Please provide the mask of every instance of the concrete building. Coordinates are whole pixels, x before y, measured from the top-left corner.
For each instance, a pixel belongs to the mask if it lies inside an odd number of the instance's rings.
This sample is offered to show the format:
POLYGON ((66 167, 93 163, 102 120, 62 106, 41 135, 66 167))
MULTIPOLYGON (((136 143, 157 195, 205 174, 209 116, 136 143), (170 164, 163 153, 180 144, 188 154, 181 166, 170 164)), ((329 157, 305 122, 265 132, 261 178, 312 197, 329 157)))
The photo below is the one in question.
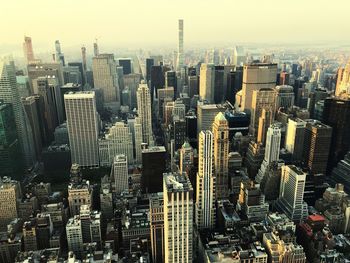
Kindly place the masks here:
POLYGON ((77 163, 81 166, 86 167, 95 167, 99 166, 98 138, 99 132, 99 117, 96 108, 95 92, 82 92, 65 94, 64 98, 67 120, 67 124, 71 153, 72 163, 77 163))
POLYGON ((276 104, 276 110, 280 109, 281 107, 286 109, 291 107, 294 106, 295 95, 293 91, 293 87, 288 85, 282 85, 280 86, 276 86, 276 104))
POLYGON ((288 121, 286 134, 285 143, 285 147, 288 152, 292 153, 293 159, 295 161, 301 161, 302 159, 304 147, 304 139, 305 133, 306 123, 304 120, 297 118, 289 118, 288 121))
POLYGON ((79 216, 75 216, 75 217, 69 219, 66 226, 66 232, 68 247, 69 251, 73 251, 75 255, 79 256, 80 258, 83 251, 83 242, 82 233, 81 222, 79 216))
POLYGON ((177 65, 177 71, 180 71, 184 66, 184 34, 184 23, 183 19, 179 19, 178 22, 178 40, 177 65))
POLYGON ((129 188, 128 175, 128 161, 127 156, 126 156, 122 154, 120 155, 115 155, 114 159, 111 172, 111 176, 114 180, 114 189, 117 194, 119 194, 129 188))
POLYGON ((92 206, 93 198, 93 189, 89 182, 90 181, 83 181, 79 183, 70 183, 68 186, 68 201, 70 213, 71 216, 78 215, 79 215, 81 205, 87 205, 92 206))
POLYGON ((212 130, 212 125, 216 116, 219 112, 225 112, 227 108, 223 105, 209 104, 204 104, 203 102, 199 102, 197 106, 197 132, 199 133, 203 130, 212 130))
POLYGON ((165 242, 164 237, 164 208, 163 193, 159 192, 150 196, 150 219, 151 239, 152 261, 156 263, 160 263, 164 262, 164 249, 165 251, 164 242, 165 242))
POLYGON ((201 64, 200 71, 199 95, 202 100, 206 100, 209 103, 214 103, 215 73, 215 68, 214 64, 201 64))
POLYGON ((151 103, 150 91, 146 83, 141 83, 137 91, 137 96, 138 114, 140 118, 142 126, 142 132, 143 142, 148 144, 149 146, 153 146, 154 142, 153 141, 152 120, 151 103))

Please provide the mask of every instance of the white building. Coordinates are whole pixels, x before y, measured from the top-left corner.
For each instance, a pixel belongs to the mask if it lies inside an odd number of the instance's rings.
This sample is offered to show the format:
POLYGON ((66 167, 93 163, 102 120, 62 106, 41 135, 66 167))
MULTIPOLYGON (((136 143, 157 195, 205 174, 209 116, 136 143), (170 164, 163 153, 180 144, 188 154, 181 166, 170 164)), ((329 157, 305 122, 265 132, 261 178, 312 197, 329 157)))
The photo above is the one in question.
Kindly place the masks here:
POLYGON ((293 160, 297 161, 302 159, 304 146, 304 138, 306 126, 306 122, 304 120, 297 118, 293 119, 288 119, 287 131, 286 132, 285 147, 288 152, 292 153, 293 159, 293 160))
POLYGON ((116 155, 114 159, 112 168, 111 173, 113 180, 114 180, 115 190, 118 194, 124 191, 124 190, 128 190, 128 161, 127 156, 123 155, 116 155))
POLYGON ((200 69, 200 80, 199 91, 199 95, 202 100, 206 100, 210 103, 214 103, 214 96, 215 76, 215 68, 214 64, 206 64, 202 63, 200 69))
POLYGON ((67 121, 67 126, 71 151, 72 163, 76 163, 83 167, 95 167, 99 166, 98 133, 99 135, 99 117, 96 108, 95 92, 87 91, 85 92, 81 92, 65 94, 64 97, 67 121))
POLYGON ((179 19, 178 22, 178 41, 177 66, 177 70, 180 71, 184 66, 184 41, 183 37, 184 23, 183 19, 179 19))
POLYGON ((79 216, 75 216, 75 217, 69 219, 66 225, 66 232, 68 247, 69 251, 73 251, 77 256, 81 256, 81 254, 83 251, 83 242, 82 233, 81 222, 79 216))
POLYGON ((213 166, 214 159, 213 150, 213 133, 210 131, 201 131, 199 135, 199 148, 197 180, 196 203, 196 224, 199 229, 212 229, 215 225, 215 221, 216 211, 215 207, 216 193, 216 179, 214 175, 213 166))
POLYGON ((165 263, 187 263, 192 262, 193 250, 193 189, 187 176, 169 173, 170 174, 164 174, 163 179, 164 205, 164 247, 165 263))
POLYGON ((138 114, 141 120, 143 142, 146 143, 151 146, 153 145, 152 119, 151 102, 150 91, 146 83, 141 83, 137 91, 137 96, 138 114))

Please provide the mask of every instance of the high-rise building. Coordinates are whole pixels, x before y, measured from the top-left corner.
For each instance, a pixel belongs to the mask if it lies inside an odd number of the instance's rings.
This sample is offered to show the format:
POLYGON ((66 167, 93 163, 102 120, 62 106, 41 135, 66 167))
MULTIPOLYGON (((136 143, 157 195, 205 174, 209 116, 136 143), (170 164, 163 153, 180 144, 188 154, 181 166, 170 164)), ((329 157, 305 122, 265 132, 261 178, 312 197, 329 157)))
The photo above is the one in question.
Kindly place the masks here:
POLYGON ((23 47, 24 55, 27 65, 28 64, 31 62, 33 62, 35 60, 34 55, 32 44, 32 40, 31 37, 25 36, 24 39, 23 47))
POLYGON ((171 174, 164 174, 163 181, 164 205, 164 263, 183 263, 192 261, 193 253, 193 189, 187 176, 169 173, 171 174))
POLYGON ((91 209, 93 198, 93 189, 89 182, 90 181, 82 181, 80 182, 73 182, 68 185, 68 201, 70 213, 71 216, 78 215, 80 214, 80 209, 82 205, 89 205, 91 209))
POLYGON ((100 55, 93 57, 92 65, 94 84, 94 88, 101 88, 103 91, 103 97, 105 106, 112 108, 115 112, 119 108, 120 104, 120 94, 117 75, 116 62, 113 54, 100 54, 100 55))
POLYGON ((26 118, 21 101, 16 81, 15 66, 13 61, 8 62, 0 59, 0 98, 6 103, 12 104, 14 115, 14 119, 16 123, 16 128, 20 146, 24 158, 24 162, 27 167, 29 167, 33 165, 36 159, 35 156, 35 151, 33 139, 32 132, 29 122, 26 118))
POLYGON ((178 24, 178 49, 177 56, 178 54, 177 61, 177 71, 180 71, 184 66, 184 38, 183 34, 184 28, 184 23, 183 19, 179 19, 178 24))
POLYGON ((44 63, 40 62, 36 62, 34 63, 30 63, 27 67, 28 76, 30 81, 30 85, 35 95, 37 92, 36 87, 38 78, 41 77, 47 78, 49 82, 50 83, 48 84, 61 86, 64 85, 63 66, 61 63, 56 62, 44 63))
POLYGON ((200 69, 200 78, 199 91, 199 95, 202 100, 206 100, 209 103, 214 103, 214 97, 215 77, 215 68, 214 64, 206 64, 202 63, 200 69))
POLYGON ((130 108, 132 109, 137 108, 137 98, 136 100, 137 94, 137 90, 141 81, 141 79, 142 75, 138 73, 131 73, 133 74, 124 75, 123 77, 124 85, 124 89, 128 89, 130 93, 130 108))
POLYGON ((349 61, 344 68, 339 68, 338 72, 336 88, 335 93, 336 96, 340 96, 343 92, 344 93, 348 95, 350 94, 350 61, 349 61))
POLYGON ((148 84, 151 79, 151 69, 153 65, 154 67, 154 60, 151 58, 146 58, 146 75, 145 77, 148 84))
POLYGON ((243 74, 243 67, 239 66, 236 66, 234 69, 227 73, 226 79, 223 80, 227 82, 226 94, 226 98, 230 103, 234 105, 236 101, 235 96, 236 98, 236 93, 241 90, 242 86, 243 74))
POLYGON ((328 157, 329 157, 331 141, 332 137, 332 129, 331 127, 320 122, 315 120, 306 120, 306 125, 304 139, 304 161, 307 166, 313 174, 326 173, 328 157))
POLYGON ((331 148, 330 152, 332 153, 329 159, 329 168, 333 167, 341 160, 342 160, 350 148, 350 99, 334 98, 327 98, 324 102, 324 106, 322 122, 332 127, 333 127, 331 148))
POLYGON ((114 180, 115 192, 118 194, 126 190, 128 190, 129 186, 128 179, 128 161, 127 156, 126 156, 122 154, 120 155, 115 155, 114 159, 111 172, 111 176, 114 180))
POLYGON ((152 121, 151 100, 150 96, 150 92, 147 84, 143 83, 141 83, 137 91, 137 96, 138 114, 141 120, 142 128, 142 130, 143 142, 146 143, 151 146, 153 145, 153 140, 152 121))
POLYGON ((132 69, 132 59, 130 58, 118 58, 118 61, 119 67, 120 65, 123 69, 123 74, 126 75, 131 74, 133 70, 132 69))
POLYGON ((302 159, 304 147, 304 139, 306 123, 304 120, 297 118, 289 118, 288 121, 286 134, 285 143, 285 147, 288 152, 292 153, 292 157, 294 161, 301 161, 302 159))
POLYGON ((236 99, 236 103, 241 110, 245 110, 250 111, 252 108, 253 95, 253 91, 263 89, 271 89, 275 88, 276 84, 277 74, 277 64, 269 63, 252 63, 248 65, 244 65, 243 72, 243 78, 242 89, 237 96, 242 98, 238 102, 236 99))
POLYGON ((142 150, 142 169, 141 186, 143 192, 152 193, 161 192, 162 188, 161 184, 162 180, 162 176, 166 169, 166 151, 164 146, 155 146, 142 150))
POLYGON ((191 165, 193 165, 194 154, 193 149, 190 144, 186 141, 182 146, 180 150, 179 149, 180 154, 179 169, 181 174, 185 173, 187 169, 191 167, 191 165))
POLYGON ((199 95, 199 77, 195 75, 193 76, 188 76, 188 94, 190 98, 193 98, 194 95, 199 95))
POLYGON ((199 142, 198 146, 199 148, 197 181, 196 186, 196 206, 195 204, 196 212, 196 224, 199 229, 210 229, 214 228, 215 224, 216 210, 215 206, 216 194, 216 179, 214 173, 214 169, 213 164, 214 160, 213 149, 213 133, 210 131, 201 131, 199 135, 199 142))
POLYGON ((108 132, 103 139, 99 139, 99 150, 100 166, 109 166, 112 164, 113 160, 116 155, 121 154, 127 156, 128 161, 130 164, 134 162, 133 151, 133 142, 132 133, 129 126, 122 122, 116 122, 113 126, 109 128, 108 132))
POLYGON ((23 170, 23 162, 17 133, 16 128, 16 124, 13 109, 11 104, 4 103, 0 100, 0 176, 12 176, 19 175, 23 170))
POLYGON ((164 239, 164 208, 163 193, 159 192, 150 196, 150 218, 151 240, 152 262, 156 263, 160 263, 164 262, 164 248, 165 250, 164 244, 165 240, 164 239))
POLYGON ((71 153, 72 163, 77 163, 81 166, 90 167, 94 167, 99 166, 98 138, 99 132, 98 133, 99 119, 96 109, 95 92, 79 92, 75 93, 64 94, 64 98, 67 120, 67 124, 71 153))
POLYGON ((65 62, 64 55, 61 50, 61 48, 59 40, 56 40, 55 43, 55 61, 60 63, 64 66, 65 66, 65 62))
POLYGON ((217 199, 222 199, 228 197, 228 165, 229 143, 229 129, 228 122, 223 113, 219 112, 214 119, 212 131, 213 133, 213 149, 214 167, 216 182, 216 193, 217 199))
POLYGON ((216 115, 220 112, 224 112, 226 111, 226 107, 222 105, 210 104, 205 104, 201 102, 200 101, 197 105, 197 131, 198 133, 203 130, 212 130, 212 125, 215 119, 216 115))
POLYGON ((238 66, 242 66, 245 62, 246 64, 246 56, 244 50, 244 48, 240 46, 235 46, 233 53, 233 57, 232 61, 233 65, 238 66))
POLYGON ((257 135, 259 123, 259 118, 261 115, 263 110, 270 113, 269 114, 269 118, 265 121, 267 121, 266 129, 273 122, 276 110, 275 111, 276 103, 276 92, 274 89, 270 88, 264 88, 257 90, 253 90, 252 97, 251 112, 251 116, 250 133, 255 136, 257 135))
POLYGON ((296 221, 306 218, 308 214, 308 209, 307 204, 303 201, 304 196, 304 192, 306 179, 306 174, 299 168, 293 165, 286 165, 282 166, 282 170, 280 187, 280 191, 279 198, 277 202, 277 205, 280 211, 284 212, 291 220, 296 221))
POLYGON ((7 177, 3 177, 0 181, 0 227, 1 231, 5 231, 7 227, 7 223, 8 224, 15 218, 17 218, 17 199, 21 198, 21 188, 19 182, 7 177))
POLYGON ((75 217, 69 219, 66 226, 66 232, 68 247, 69 251, 73 251, 76 256, 80 257, 82 252, 83 252, 83 244, 82 229, 81 222, 79 216, 75 216, 75 217))
POLYGON ((293 86, 283 85, 281 86, 276 86, 277 97, 276 98, 276 110, 280 110, 278 109, 283 108, 287 109, 292 107, 293 105, 294 107, 294 101, 295 95, 293 91, 293 86))

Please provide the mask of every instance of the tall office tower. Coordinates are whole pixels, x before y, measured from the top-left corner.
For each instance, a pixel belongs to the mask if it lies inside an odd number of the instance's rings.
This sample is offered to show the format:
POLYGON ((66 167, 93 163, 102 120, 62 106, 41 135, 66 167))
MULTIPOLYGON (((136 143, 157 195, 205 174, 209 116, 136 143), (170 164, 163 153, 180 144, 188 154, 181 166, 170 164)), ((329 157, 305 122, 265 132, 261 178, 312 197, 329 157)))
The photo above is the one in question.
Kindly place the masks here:
POLYGON ((22 98, 24 97, 21 98, 23 107, 24 107, 24 111, 29 122, 32 130, 33 136, 34 145, 37 159, 40 159, 41 154, 42 150, 42 144, 41 133, 40 129, 41 121, 39 118, 38 108, 37 102, 34 96, 28 96, 30 97, 22 98))
POLYGON ((73 251, 76 256, 80 257, 83 251, 83 243, 82 230, 81 221, 78 215, 69 219, 66 225, 66 232, 68 247, 69 251, 73 251))
POLYGON ((167 101, 172 101, 174 97, 174 88, 172 87, 167 87, 169 88, 159 89, 158 90, 158 107, 157 111, 158 119, 161 120, 162 120, 164 116, 163 115, 164 102, 167 101))
POLYGON ((174 91, 174 98, 175 100, 178 94, 179 96, 177 89, 177 81, 176 72, 174 71, 169 71, 165 72, 165 88, 168 88, 173 87, 174 91))
POLYGON ((98 127, 99 118, 96 109, 95 92, 78 92, 74 93, 65 94, 64 98, 67 120, 67 124, 71 153, 72 163, 77 163, 83 167, 95 167, 99 166, 98 137, 99 134, 98 127))
POLYGON ((256 177, 256 181, 259 183, 261 182, 265 174, 269 167, 273 162, 277 162, 279 159, 280 148, 281 136, 281 130, 280 125, 276 124, 272 124, 268 129, 267 134, 264 160, 263 161, 258 173, 256 177))
POLYGON ((331 127, 320 122, 315 120, 306 120, 306 125, 304 139, 304 161, 307 166, 313 174, 326 173, 328 157, 329 157, 331 141, 332 137, 332 129, 331 127))
POLYGON ((7 227, 8 224, 15 218, 17 218, 17 199, 21 198, 21 191, 20 184, 19 182, 7 177, 3 177, 0 181, 0 227, 1 231, 6 231, 7 227))
POLYGON ((130 164, 134 162, 133 151, 133 142, 132 133, 129 126, 123 122, 116 122, 108 131, 103 139, 99 139, 98 144, 99 142, 99 150, 100 166, 110 166, 112 163, 115 156, 119 154, 122 154, 126 156, 130 164))
POLYGON ((138 115, 141 119, 142 125, 142 130, 143 142, 146 143, 151 146, 153 145, 153 140, 152 121, 151 100, 150 96, 150 92, 147 84, 143 83, 140 83, 137 92, 137 97, 138 115))
POLYGON ((172 137, 174 143, 173 148, 174 152, 178 151, 181 147, 185 141, 186 137, 186 123, 185 118, 179 118, 178 116, 174 116, 173 118, 172 127, 173 133, 171 137, 172 137))
POLYGON ((166 69, 164 66, 160 65, 156 65, 156 63, 151 67, 150 86, 151 93, 151 97, 152 103, 154 98, 154 97, 158 95, 157 93, 158 89, 160 89, 164 87, 165 83, 165 77, 164 77, 166 69))
POLYGON ((264 109, 266 110, 265 111, 270 113, 270 119, 266 121, 269 123, 265 126, 268 127, 273 122, 276 110, 275 111, 276 103, 276 92, 274 89, 270 88, 264 88, 262 89, 253 91, 252 101, 251 114, 251 121, 249 129, 250 129, 250 133, 255 136, 257 135, 258 128, 259 122, 259 117, 260 117, 263 110, 264 109))
POLYGON ((310 112, 310 116, 314 118, 315 114, 315 108, 318 102, 321 101, 322 101, 328 97, 329 97, 329 93, 327 89, 325 88, 316 88, 313 92, 309 93, 308 104, 308 111, 310 112))
POLYGON ((281 178, 279 200, 278 198, 277 205, 278 209, 287 215, 290 219, 294 221, 298 221, 303 219, 307 217, 308 213, 308 208, 307 204, 303 201, 306 178, 306 173, 299 168, 293 165, 286 165, 282 167, 282 171, 281 178))
POLYGON ((141 187, 143 192, 150 193, 154 193, 163 191, 161 185, 163 173, 166 171, 166 150, 164 146, 154 146, 147 149, 142 150, 142 168, 141 187))
POLYGON ((338 72, 336 88, 335 93, 336 96, 340 96, 343 93, 350 95, 350 59, 349 61, 344 68, 339 68, 338 72))
POLYGON ((233 53, 233 57, 232 61, 233 65, 238 66, 244 66, 242 65, 246 63, 246 55, 244 51, 244 48, 240 46, 235 46, 233 53))
POLYGON ((164 253, 165 263, 187 263, 192 261, 193 251, 193 189, 188 176, 169 173, 170 174, 164 174, 163 181, 164 205, 164 253))
POLYGON ((84 65, 82 62, 70 62, 69 61, 67 69, 68 68, 73 67, 74 69, 78 69, 78 79, 82 80, 81 81, 82 87, 84 87, 86 83, 86 78, 85 74, 84 65))
POLYGON ((32 131, 28 121, 25 116, 18 90, 15 73, 16 72, 14 63, 13 61, 7 62, 3 60, 0 60, 0 98, 6 103, 12 104, 13 109, 14 113, 14 117, 16 124, 16 128, 20 147, 24 158, 24 162, 27 167, 29 167, 33 165, 35 161, 35 152, 33 139, 32 135, 32 131))
POLYGON ((202 100, 205 100, 210 103, 214 103, 214 98, 215 78, 215 68, 214 64, 206 64, 202 63, 200 69, 200 80, 199 91, 199 95, 202 100))
POLYGON ((240 101, 236 101, 236 104, 239 104, 239 108, 243 111, 243 110, 248 111, 252 110, 253 91, 257 91, 261 89, 271 89, 275 88, 276 84, 277 72, 277 64, 265 63, 253 63, 244 66, 243 71, 243 75, 242 90, 237 93, 238 97, 242 97, 240 101))
POLYGON ((132 59, 130 58, 118 58, 118 62, 119 66, 121 66, 123 69, 123 74, 126 75, 133 73, 132 66, 132 59))
POLYGON ((294 98, 295 96, 293 90, 293 86, 283 85, 281 86, 276 86, 276 93, 277 91, 276 98, 276 110, 278 110, 281 108, 287 109, 292 107, 293 105, 294 107, 294 98))
POLYGON ((124 191, 129 189, 128 176, 128 160, 126 155, 120 154, 122 155, 115 155, 114 159, 111 172, 111 176, 114 180, 114 189, 117 194, 119 194, 124 191))
POLYGON ((18 175, 23 172, 23 165, 22 160, 21 149, 19 143, 18 136, 16 130, 16 124, 12 106, 11 104, 3 103, 0 99, 0 176, 13 176, 18 175))
POLYGON ((26 61, 27 64, 34 61, 35 60, 34 55, 32 44, 32 40, 31 37, 25 36, 24 38, 23 49, 24 53, 24 57, 26 61))
POLYGON ((235 100, 236 94, 242 88, 243 72, 243 67, 239 66, 236 66, 234 70, 229 70, 231 71, 227 73, 226 77, 227 78, 223 80, 227 83, 226 94, 226 98, 230 103, 234 105, 235 104, 235 100))
POLYGON ((163 193, 159 192, 150 196, 150 211, 149 218, 150 216, 151 242, 152 258, 152 262, 156 263, 160 263, 164 262, 164 241, 165 243, 164 236, 164 208, 163 193))
POLYGON ((265 200, 265 196, 262 192, 259 185, 253 181, 248 182, 241 182, 239 197, 237 201, 236 210, 241 212, 247 217, 249 221, 260 221, 264 219, 269 210, 269 204, 265 200))
POLYGON ((195 219, 198 229, 210 229, 214 228, 215 224, 216 210, 215 206, 216 194, 216 179, 214 173, 214 169, 213 164, 214 160, 213 149, 213 133, 210 131, 201 131, 199 135, 199 154, 197 179, 196 188, 196 217, 195 219))
POLYGON ((116 66, 116 62, 113 54, 101 54, 93 57, 92 66, 93 73, 94 87, 102 89, 104 102, 106 107, 111 107, 113 111, 117 111, 120 105, 120 96, 116 66))
POLYGON ((38 213, 36 219, 36 229, 37 243, 38 249, 41 249, 50 248, 50 238, 52 237, 53 229, 53 224, 51 219, 51 215, 47 213, 38 213))
POLYGON ((194 153, 193 149, 190 144, 186 141, 182 146, 180 150, 180 157, 179 166, 180 172, 181 174, 186 173, 187 169, 188 169, 193 165, 194 159, 194 153))
POLYGON ((304 137, 305 133, 306 123, 304 120, 297 118, 289 118, 288 121, 286 134, 285 143, 285 147, 288 152, 292 153, 292 157, 294 161, 301 161, 302 159, 304 147, 304 137))
POLYGON ((68 201, 70 213, 71 216, 78 215, 79 215, 80 211, 80 207, 83 205, 87 205, 92 206, 93 196, 93 188, 90 184, 89 181, 82 181, 80 182, 71 182, 68 186, 68 201))
POLYGON ((65 66, 65 62, 64 55, 61 51, 61 48, 59 40, 56 40, 55 43, 55 58, 56 62, 58 62, 62 64, 64 66, 65 66))
POLYGON ((333 128, 333 131, 331 147, 331 155, 329 159, 329 168, 333 168, 340 160, 342 160, 350 148, 350 99, 334 98, 327 98, 324 102, 323 119, 322 121, 333 128))
POLYGON ((98 42, 97 44, 97 39, 95 39, 95 42, 93 44, 94 57, 96 57, 100 55, 99 51, 98 42))
POLYGON ((82 61, 84 76, 87 70, 87 64, 86 51, 86 47, 84 46, 82 47, 81 48, 82 57, 82 61))
POLYGON ((133 143, 134 141, 135 157, 135 163, 137 164, 141 164, 142 162, 142 145, 143 141, 142 130, 142 122, 140 118, 141 117, 136 117, 135 120, 134 127, 133 125, 134 131, 134 138, 133 143))
POLYGON ((213 147, 214 161, 214 168, 216 180, 216 193, 217 199, 222 199, 228 197, 228 164, 229 142, 229 129, 228 122, 223 113, 219 112, 216 116, 214 121, 212 130, 213 134, 213 139, 214 143, 213 147))
POLYGON ((130 92, 131 102, 130 100, 131 105, 131 109, 137 108, 137 100, 136 98, 137 90, 141 81, 141 79, 142 75, 138 73, 131 73, 133 74, 124 75, 123 77, 124 85, 124 89, 128 88, 130 92))
POLYGON ((218 104, 224 102, 226 98, 225 96, 226 94, 227 83, 228 82, 224 81, 225 73, 225 67, 216 65, 214 68, 214 82, 213 93, 214 103, 218 104))
POLYGON ((193 76, 188 76, 188 94, 190 98, 192 98, 196 95, 199 95, 199 77, 195 75, 193 76))
POLYGON ((215 119, 216 115, 220 112, 224 112, 226 111, 226 107, 222 105, 210 104, 205 104, 201 102, 197 104, 197 131, 198 133, 203 130, 212 130, 212 125, 215 119))
POLYGON ((256 142, 259 144, 265 145, 266 140, 267 130, 272 121, 271 118, 272 112, 269 110, 267 110, 263 109, 259 118, 259 121, 257 134, 257 138, 256 142))
POLYGON ((147 84, 149 84, 149 82, 151 79, 151 69, 153 65, 154 67, 154 59, 150 58, 146 58, 146 74, 145 79, 146 77, 147 84))
POLYGON ((52 85, 63 86, 64 84, 63 67, 61 63, 56 62, 46 63, 37 62, 35 63, 31 63, 27 66, 28 76, 30 81, 30 85, 35 95, 37 92, 37 80, 39 77, 43 77, 48 79, 49 84, 52 85))
POLYGON ((172 112, 172 117, 178 116, 180 119, 185 119, 186 109, 185 105, 181 99, 178 99, 174 101, 174 104, 172 112))
POLYGON ((184 66, 184 41, 183 37, 184 23, 183 19, 179 19, 178 22, 178 49, 177 56, 178 54, 177 61, 177 71, 180 71, 184 66))

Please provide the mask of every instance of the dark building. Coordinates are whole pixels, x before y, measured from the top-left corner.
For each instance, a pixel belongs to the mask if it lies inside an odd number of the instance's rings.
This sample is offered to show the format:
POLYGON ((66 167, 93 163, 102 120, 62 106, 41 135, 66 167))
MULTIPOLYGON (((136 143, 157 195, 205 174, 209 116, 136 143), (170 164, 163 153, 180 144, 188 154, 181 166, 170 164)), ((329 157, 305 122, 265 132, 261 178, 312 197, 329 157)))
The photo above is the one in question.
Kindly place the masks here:
POLYGON ((190 98, 194 98, 192 97, 199 94, 199 76, 193 75, 195 76, 188 76, 188 94, 190 98))
POLYGON ((180 148, 181 148, 185 141, 186 135, 186 122, 184 119, 174 118, 173 123, 173 131, 174 147, 174 151, 176 151, 180 148))
POLYGON ((290 79, 289 73, 285 72, 281 72, 279 75, 279 79, 278 81, 279 85, 289 85, 289 77, 290 79))
POLYGON ((244 136, 248 134, 249 130, 250 120, 249 115, 244 112, 234 111, 226 111, 225 114, 225 118, 227 119, 229 127, 229 140, 233 140, 232 139, 237 132, 241 132, 244 136))
POLYGON ((118 58, 119 66, 123 67, 123 73, 124 75, 131 74, 132 72, 132 63, 130 58, 120 58, 119 60, 118 58))
POLYGON ((232 104, 234 105, 235 103, 235 96, 238 91, 241 90, 242 86, 243 76, 243 67, 236 67, 234 71, 230 71, 227 75, 227 81, 226 100, 227 100, 232 104))
POLYGON ((321 100, 323 100, 328 97, 328 93, 327 90, 320 88, 322 89, 318 88, 313 92, 312 92, 309 94, 308 109, 310 113, 310 117, 313 118, 314 118, 315 114, 315 109, 316 103, 320 101, 321 100))
POLYGON ((157 90, 163 88, 165 84, 165 80, 163 70, 163 66, 152 66, 151 69, 151 76, 150 83, 151 97, 152 103, 155 94, 157 97, 157 90))
POLYGON ((330 152, 332 153, 329 158, 328 167, 330 169, 334 167, 340 160, 344 159, 345 154, 349 151, 350 147, 350 99, 334 98, 328 98, 324 100, 323 118, 323 122, 333 128, 333 132, 332 139, 331 148, 330 152))
POLYGON ((48 214, 38 214, 36 220, 36 229, 37 241, 37 245, 38 249, 43 249, 48 248, 50 247, 51 229, 51 222, 50 215, 48 214))
POLYGON ((146 76, 147 84, 151 79, 151 69, 153 65, 154 67, 154 59, 150 58, 146 58, 146 76))
POLYGON ((166 72, 165 73, 165 87, 173 87, 174 89, 174 98, 175 100, 178 96, 179 95, 177 89, 177 79, 176 72, 174 71, 168 71, 166 72))
POLYGON ((214 100, 215 104, 219 104, 223 102, 225 100, 225 96, 226 92, 224 89, 224 67, 222 66, 215 66, 215 70, 214 75, 215 75, 214 88, 214 100))
POLYGON ((186 135, 192 148, 196 148, 197 150, 197 117, 193 111, 191 111, 187 113, 185 117, 186 125, 186 135))
POLYGON ((71 156, 70 149, 67 145, 63 145, 57 146, 53 145, 43 150, 42 154, 42 158, 44 165, 45 171, 64 170, 68 170, 71 166, 71 156))
POLYGON ((154 147, 150 147, 142 151, 142 167, 141 186, 143 193, 154 193, 163 191, 163 174, 166 170, 166 151, 164 146, 156 146, 154 147))
POLYGON ((93 72, 91 71, 86 71, 86 83, 89 84, 90 88, 93 89, 94 87, 93 72))
POLYGON ((69 61, 68 66, 72 66, 80 68, 79 69, 79 71, 81 75, 82 86, 84 87, 84 86, 86 82, 83 66, 84 65, 80 62, 70 62, 69 61))

